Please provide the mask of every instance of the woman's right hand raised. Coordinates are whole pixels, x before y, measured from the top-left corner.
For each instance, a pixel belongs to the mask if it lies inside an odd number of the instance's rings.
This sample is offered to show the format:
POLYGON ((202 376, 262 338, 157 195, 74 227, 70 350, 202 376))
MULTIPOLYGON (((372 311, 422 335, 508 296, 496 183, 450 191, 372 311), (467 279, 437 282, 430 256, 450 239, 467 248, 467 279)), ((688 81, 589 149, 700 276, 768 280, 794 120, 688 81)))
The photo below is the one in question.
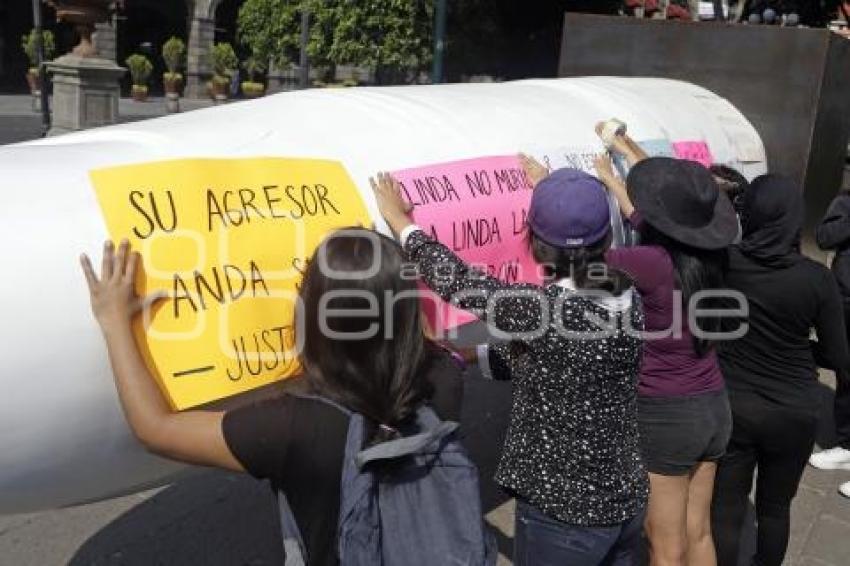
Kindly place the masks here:
POLYGON ((616 179, 612 160, 609 154, 599 154, 594 160, 594 167, 598 177, 609 190, 610 188, 610 181, 616 179))
POLYGON ((594 165, 599 179, 608 191, 614 196, 618 203, 622 214, 627 218, 631 216, 634 211, 634 207, 628 195, 625 183, 615 174, 612 159, 608 154, 601 154, 596 157, 594 161, 594 165))
POLYGON ((402 198, 400 184, 389 173, 379 172, 375 178, 370 178, 370 183, 374 191, 379 211, 391 229, 396 235, 400 235, 404 228, 412 224, 410 216, 414 207, 402 198))
POLYGON ((544 179, 550 175, 551 170, 532 157, 523 153, 519 153, 518 158, 521 166, 527 177, 533 189, 544 179))

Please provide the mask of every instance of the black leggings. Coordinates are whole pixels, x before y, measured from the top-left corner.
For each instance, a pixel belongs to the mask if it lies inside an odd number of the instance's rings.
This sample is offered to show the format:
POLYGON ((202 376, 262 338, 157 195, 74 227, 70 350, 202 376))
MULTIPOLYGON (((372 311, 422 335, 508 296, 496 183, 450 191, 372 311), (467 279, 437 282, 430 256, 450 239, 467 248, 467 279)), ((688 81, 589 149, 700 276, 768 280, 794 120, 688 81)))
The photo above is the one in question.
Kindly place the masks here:
POLYGON ((836 372, 836 388, 834 404, 834 415, 837 440, 837 444, 846 449, 850 450, 850 373, 840 370, 836 372))
MULTIPOLYGON (((834 416, 836 431, 838 445, 846 449, 850 450, 850 374, 845 370, 839 370, 835 372, 836 376, 836 388, 834 404, 834 416)), ((848 336, 850 336, 850 309, 845 305, 844 315, 848 336)))
POLYGON ((790 507, 814 443, 818 417, 808 408, 798 410, 778 405, 753 394, 730 393, 733 418, 733 431, 727 453, 720 461, 715 482, 712 509, 712 525, 719 566, 737 566, 742 529, 753 481, 754 471, 758 469, 756 490, 757 550, 753 562, 759 566, 781 566, 787 548, 790 526, 790 507))

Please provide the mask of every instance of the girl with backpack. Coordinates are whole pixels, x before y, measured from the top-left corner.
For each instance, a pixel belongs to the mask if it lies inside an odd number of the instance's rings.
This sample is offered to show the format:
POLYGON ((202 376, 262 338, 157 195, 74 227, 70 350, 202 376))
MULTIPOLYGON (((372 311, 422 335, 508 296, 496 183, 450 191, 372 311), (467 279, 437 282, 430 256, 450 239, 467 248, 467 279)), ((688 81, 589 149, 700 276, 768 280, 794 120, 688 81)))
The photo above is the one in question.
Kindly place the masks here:
POLYGON ((422 280, 441 298, 471 312, 505 335, 511 342, 491 347, 487 355, 494 364, 508 369, 496 376, 512 377, 514 388, 510 422, 495 481, 517 498, 514 565, 567 564, 577 566, 605 564, 637 565, 648 489, 647 476, 638 451, 636 387, 640 361, 642 313, 628 277, 606 266, 605 255, 612 241, 610 215, 604 187, 593 177, 575 169, 561 169, 546 177, 533 192, 527 223, 532 254, 545 272, 545 285, 509 284, 470 267, 454 253, 411 222, 408 205, 400 196, 398 183, 385 173, 372 180, 381 214, 401 242, 407 257, 417 265, 422 280))
POLYGON ((724 197, 710 171, 697 163, 663 157, 647 158, 625 133, 605 138, 602 124, 597 129, 611 151, 623 154, 631 166, 625 182, 615 175, 610 157, 602 156, 595 162, 599 176, 617 200, 622 212, 639 234, 640 246, 612 250, 607 257, 609 263, 631 275, 643 301, 646 317, 646 333, 639 384, 638 413, 642 454, 649 471, 651 487, 646 525, 651 564, 713 565, 716 560, 710 525, 710 508, 717 462, 725 452, 732 426, 729 404, 715 349, 709 338, 719 332, 719 318, 700 318, 697 309, 718 308, 716 300, 700 299, 705 291, 722 290, 725 250, 738 236, 738 221, 729 198, 724 197))
MULTIPOLYGON (((463 383, 458 368, 448 354, 425 339, 422 330, 417 300, 393 300, 415 291, 415 283, 401 274, 403 258, 395 242, 370 230, 352 227, 333 234, 322 242, 315 253, 322 261, 310 260, 301 284, 298 307, 303 323, 296 331, 305 345, 298 356, 304 370, 303 387, 309 395, 293 395, 282 391, 272 398, 232 410, 191 410, 178 413, 171 412, 142 358, 131 329, 131 321, 148 301, 136 296, 133 283, 141 261, 124 240, 116 251, 110 241, 105 244, 100 278, 87 257, 81 259, 91 296, 92 310, 103 331, 121 404, 132 432, 152 452, 187 463, 247 472, 257 478, 267 479, 286 500, 299 534, 296 549, 310 566, 334 566, 350 556, 340 556, 341 502, 345 497, 348 510, 361 508, 342 487, 344 469, 362 479, 346 454, 351 425, 356 417, 362 426, 355 432, 365 438, 350 456, 359 458, 361 448, 380 449, 395 438, 412 434, 424 407, 431 408, 443 421, 459 421, 463 383)), ((464 556, 453 563, 477 566, 494 563, 482 525, 467 522, 464 556)), ((433 543, 434 532, 406 532, 409 555, 427 557, 447 546, 433 543)), ((480 518, 480 500, 458 502, 447 496, 442 512, 477 510, 480 518)), ((450 439, 444 426, 440 443, 432 452, 438 455, 450 439)), ((470 471, 463 481, 477 485, 477 474, 470 471)), ((408 509, 409 516, 432 517, 417 509, 408 509)), ((384 477, 392 479, 394 469, 378 469, 384 477)), ((419 562, 384 561, 389 566, 419 562)), ((444 534, 434 522, 423 525, 444 534)))

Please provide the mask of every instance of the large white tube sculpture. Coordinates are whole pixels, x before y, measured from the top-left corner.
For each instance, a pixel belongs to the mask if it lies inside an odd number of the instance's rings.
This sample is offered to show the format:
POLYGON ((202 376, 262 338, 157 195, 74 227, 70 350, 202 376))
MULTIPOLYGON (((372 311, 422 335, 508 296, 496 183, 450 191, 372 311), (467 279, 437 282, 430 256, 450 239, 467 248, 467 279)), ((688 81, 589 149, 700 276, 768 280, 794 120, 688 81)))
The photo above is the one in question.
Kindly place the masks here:
POLYGON ((289 304, 298 269, 324 232, 341 225, 380 223, 368 180, 377 170, 398 171, 424 222, 460 250, 505 277, 525 278, 510 270, 523 263, 512 240, 530 194, 512 156, 523 150, 557 167, 569 164, 589 169, 592 155, 604 151, 593 130, 597 121, 613 117, 626 121, 631 135, 653 152, 731 165, 750 177, 766 172, 764 149, 756 131, 730 103, 692 84, 652 79, 586 78, 502 83, 306 91, 0 148, 0 243, 3 253, 0 395, 0 513, 14 513, 70 505, 109 497, 166 481, 181 468, 146 453, 131 437, 119 408, 101 335, 89 311, 87 291, 76 260, 82 251, 97 257, 104 238, 128 236, 145 255, 147 274, 140 287, 164 288, 182 295, 161 309, 146 339, 149 360, 174 407, 183 408, 243 392, 293 371, 289 304))

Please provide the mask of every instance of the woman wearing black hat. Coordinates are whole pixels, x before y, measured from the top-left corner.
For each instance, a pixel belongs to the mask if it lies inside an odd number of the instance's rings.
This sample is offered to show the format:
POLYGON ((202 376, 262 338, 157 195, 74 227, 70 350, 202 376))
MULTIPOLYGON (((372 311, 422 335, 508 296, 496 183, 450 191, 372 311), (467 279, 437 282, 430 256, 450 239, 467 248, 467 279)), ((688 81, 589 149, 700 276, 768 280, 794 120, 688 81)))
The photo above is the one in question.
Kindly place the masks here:
POLYGON ((730 248, 726 284, 747 296, 749 304, 748 332, 738 339, 720 344, 720 361, 730 395, 734 425, 727 453, 720 462, 715 489, 712 516, 720 566, 737 566, 741 531, 756 468, 758 472, 755 501, 758 529, 756 554, 751 563, 761 566, 781 566, 789 538, 790 506, 814 443, 820 405, 816 365, 846 371, 850 365, 845 334, 841 296, 836 281, 826 267, 801 255, 799 248, 804 206, 800 188, 790 181, 774 174, 757 178, 744 195, 742 205, 743 241, 730 248), (811 329, 816 329, 818 342, 810 342, 811 329))
POLYGON ((631 147, 624 135, 617 135, 613 149, 622 151, 633 165, 625 184, 614 174, 610 157, 602 156, 596 162, 599 177, 617 199, 623 213, 640 234, 642 246, 610 250, 606 256, 608 263, 631 274, 642 297, 647 321, 639 388, 638 413, 642 454, 650 473, 651 490, 646 525, 652 564, 712 565, 716 561, 710 528, 710 506, 717 461, 724 453, 732 425, 723 379, 711 341, 719 326, 719 320, 699 316, 697 309, 714 307, 704 292, 723 288, 722 265, 726 248, 738 234, 737 219, 729 199, 723 197, 710 171, 695 163, 667 158, 641 158, 631 147))

